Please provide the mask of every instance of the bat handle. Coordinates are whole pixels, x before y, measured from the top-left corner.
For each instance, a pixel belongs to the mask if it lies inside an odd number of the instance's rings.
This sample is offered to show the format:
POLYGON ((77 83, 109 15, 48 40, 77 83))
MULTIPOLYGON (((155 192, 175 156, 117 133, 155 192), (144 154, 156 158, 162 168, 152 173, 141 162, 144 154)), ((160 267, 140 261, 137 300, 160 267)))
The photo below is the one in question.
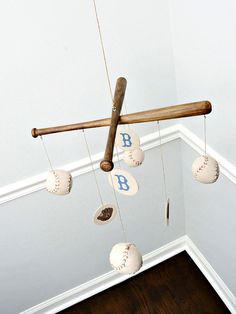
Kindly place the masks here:
POLYGON ((127 82, 125 78, 121 77, 117 79, 114 97, 112 111, 111 122, 108 136, 106 148, 105 152, 104 157, 100 164, 100 167, 103 171, 108 172, 112 170, 114 166, 112 159, 113 157, 113 153, 117 127, 120 118, 120 114, 122 107, 123 101, 124 99, 127 82))

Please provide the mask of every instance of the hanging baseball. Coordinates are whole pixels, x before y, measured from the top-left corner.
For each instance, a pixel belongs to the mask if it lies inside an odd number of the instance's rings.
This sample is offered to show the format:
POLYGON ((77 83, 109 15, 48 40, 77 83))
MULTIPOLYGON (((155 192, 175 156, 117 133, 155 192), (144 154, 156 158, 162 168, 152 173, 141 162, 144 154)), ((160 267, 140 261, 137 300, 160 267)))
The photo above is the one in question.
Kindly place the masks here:
POLYGON ((140 144, 140 140, 139 137, 133 130, 129 129, 119 129, 117 130, 116 139, 116 144, 120 149, 125 150, 132 150, 138 148, 140 144))
POLYGON ((218 179, 219 175, 219 166, 216 160, 211 157, 207 155, 204 155, 199 157, 193 162, 192 169, 192 173, 194 178, 198 181, 202 183, 207 184, 213 183, 218 179))
POLYGON ((143 262, 142 260, 142 256, 134 244, 128 243, 118 243, 112 247, 112 249, 110 253, 110 263, 113 269, 120 273, 125 274, 133 274, 137 272, 142 266, 143 262))
POLYGON ((66 171, 62 170, 54 170, 49 172, 46 181, 46 189, 51 193, 59 195, 65 195, 69 193, 71 189, 72 185, 72 177, 70 173, 66 171))
POLYGON ((130 196, 135 195, 138 191, 138 186, 137 182, 133 176, 127 171, 120 169, 114 169, 109 173, 108 178, 109 182, 112 188, 114 187, 115 190, 120 193, 125 195, 130 196))
POLYGON ((96 210, 93 220, 95 224, 100 225, 106 224, 112 221, 115 217, 117 212, 115 206, 112 204, 104 204, 96 210))
POLYGON ((129 151, 125 151, 123 157, 124 162, 131 167, 136 167, 142 164, 143 160, 144 160, 144 156, 145 156, 143 151, 139 148, 129 151))

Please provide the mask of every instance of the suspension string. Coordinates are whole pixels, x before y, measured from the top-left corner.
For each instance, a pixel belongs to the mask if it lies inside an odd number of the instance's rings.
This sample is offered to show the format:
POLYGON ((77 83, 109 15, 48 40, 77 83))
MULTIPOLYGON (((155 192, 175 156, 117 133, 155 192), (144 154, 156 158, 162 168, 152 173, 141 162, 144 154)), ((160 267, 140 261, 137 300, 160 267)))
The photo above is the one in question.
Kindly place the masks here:
POLYGON ((164 160, 162 148, 161 134, 160 131, 160 125, 159 121, 157 121, 158 129, 160 144, 160 151, 162 167, 163 176, 164 190, 166 200, 165 209, 165 217, 166 225, 169 225, 170 213, 169 199, 167 195, 167 189, 166 178, 165 171, 164 160))
POLYGON ((89 147, 85 133, 84 129, 81 131, 83 131, 84 139, 86 144, 87 152, 89 156, 91 167, 93 172, 94 178, 96 184, 97 190, 101 204, 104 205, 104 204, 101 193, 97 179, 97 178, 93 164, 90 151, 89 148, 89 147))
MULTIPOLYGON (((114 106, 114 102, 112 90, 111 86, 111 82, 109 73, 106 55, 103 39, 97 10, 96 2, 97 1, 93 0, 94 9, 96 18, 97 25, 99 36, 101 46, 102 50, 103 57, 106 74, 107 80, 108 85, 113 107, 112 110, 115 111, 116 109, 114 106)), ((109 173, 112 184, 113 191, 116 204, 119 217, 122 229, 125 242, 127 242, 127 239, 125 230, 124 225, 120 211, 119 205, 116 193, 114 186, 113 180, 111 174, 112 173, 109 173)), ((118 151, 116 146, 118 160, 119 164, 120 166, 120 163, 118 151)))
POLYGON ((111 173, 112 172, 109 172, 111 183, 112 181, 112 187, 115 200, 118 214, 120 222, 122 229, 124 241, 127 242, 127 237, 125 229, 124 224, 121 213, 119 205, 118 200, 115 189, 113 179, 111 173))
MULTIPOLYGON (((126 103, 124 98, 123 104, 125 111, 126 114, 128 114, 126 103)), ((129 130, 131 128, 129 124, 125 126, 128 128, 129 130)))
POLYGON ((120 170, 121 168, 121 164, 118 150, 117 145, 115 145, 116 152, 119 166, 120 170))
POLYGON ((49 157, 49 155, 45 144, 42 136, 40 135, 41 142, 45 153, 49 163, 51 169, 53 172, 53 169, 51 161, 49 157))
POLYGON ((125 110, 125 114, 128 114, 126 103, 124 98, 123 105, 125 110))
POLYGON ((204 115, 204 146, 205 156, 206 154, 206 144, 207 146, 206 141, 207 143, 206 136, 206 115, 204 115))
POLYGON ((99 20, 98 13, 97 9, 96 2, 97 1, 93 0, 94 9, 96 18, 97 25, 99 36, 101 46, 102 50, 103 57, 104 63, 106 74, 108 85, 112 102, 113 105, 113 95, 111 86, 111 82, 108 67, 107 60, 105 50, 103 39, 102 35, 101 28, 99 20))
POLYGON ((164 190, 166 200, 168 200, 167 191, 166 177, 165 172, 164 160, 163 156, 162 145, 161 136, 160 129, 160 125, 159 121, 157 121, 158 129, 160 144, 160 153, 161 157, 162 169, 163 174, 164 190))

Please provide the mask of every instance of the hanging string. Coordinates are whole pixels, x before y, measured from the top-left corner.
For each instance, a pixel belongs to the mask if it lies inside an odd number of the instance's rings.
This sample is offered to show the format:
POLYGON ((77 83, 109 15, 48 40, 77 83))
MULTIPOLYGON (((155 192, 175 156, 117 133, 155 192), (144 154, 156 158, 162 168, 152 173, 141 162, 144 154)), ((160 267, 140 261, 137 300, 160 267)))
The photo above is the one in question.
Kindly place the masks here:
POLYGON ((96 2, 97 1, 93 0, 94 9, 96 18, 97 25, 99 36, 101 46, 102 50, 103 57, 105 68, 107 80, 109 89, 112 102, 113 104, 113 95, 111 86, 111 82, 109 73, 107 61, 103 39, 101 29, 100 23, 97 10, 96 2))
MULTIPOLYGON (((101 27, 100 23, 97 9, 96 0, 93 0, 94 9, 96 18, 97 25, 99 36, 101 46, 102 50, 103 57, 106 74, 110 95, 112 101, 113 107, 112 107, 114 112, 116 109, 114 106, 114 102, 112 90, 111 83, 111 81, 109 73, 108 65, 104 43, 102 34, 101 27)), ((119 167, 120 169, 121 167, 118 151, 116 144, 115 146, 118 159, 119 167)), ((129 112, 127 112, 127 108, 126 106, 125 101, 123 102, 126 114, 129 112)), ((129 124, 128 127, 129 128, 130 128, 129 124)))
POLYGON ((110 178, 112 185, 113 192, 116 204, 118 214, 122 229, 124 241, 127 242, 127 237, 125 229, 124 224, 121 213, 119 205, 118 200, 115 189, 113 179, 111 173, 112 172, 109 172, 110 178))
POLYGON ((161 157, 162 169, 163 174, 164 190, 166 200, 168 199, 167 194, 167 190, 166 177, 165 172, 164 161, 162 147, 161 135, 160 130, 160 126, 159 121, 157 121, 158 129, 159 136, 160 146, 160 153, 161 157))
POLYGON ((205 157, 206 155, 206 144, 207 140, 206 139, 206 115, 204 115, 204 147, 205 157))
POLYGON ((163 156, 162 145, 160 129, 160 125, 159 121, 157 121, 158 131, 159 134, 160 148, 161 161, 162 167, 163 176, 164 190, 166 202, 165 212, 165 216, 166 224, 169 225, 169 199, 167 193, 166 175, 165 174, 164 158, 163 156))
POLYGON ((48 150, 47 152, 46 146, 44 142, 43 137, 40 135, 41 142, 45 152, 47 158, 51 169, 53 172, 53 169, 51 161, 49 157, 48 150))
MULTIPOLYGON (((96 2, 97 1, 93 0, 94 9, 96 18, 97 25, 99 36, 101 46, 102 50, 103 57, 106 74, 107 80, 108 85, 111 98, 112 102, 113 106, 114 105, 113 94, 112 92, 111 81, 109 73, 108 65, 106 55, 103 39, 100 23, 99 19, 98 14, 96 3, 96 2)), ((115 144, 117 156, 118 158, 119 166, 121 169, 120 165, 120 163, 117 147, 115 144)), ((113 111, 117 109, 113 107, 113 111)), ((127 113, 127 110, 126 111, 127 113)))
MULTIPOLYGON (((112 110, 115 111, 116 109, 114 106, 113 94, 112 92, 111 83, 108 66, 105 49, 102 35, 100 23, 97 9, 96 2, 97 1, 93 0, 94 9, 96 18, 97 25, 99 36, 101 46, 102 50, 103 57, 106 74, 107 80, 108 85, 111 98, 112 102, 112 110)), ((122 229, 125 242, 127 242, 127 239, 125 230, 124 225, 120 211, 119 205, 116 193, 114 186, 113 180, 111 174, 112 173, 109 173, 112 184, 113 191, 116 204, 119 217, 122 229)), ((117 147, 115 144, 117 156, 118 159, 119 165, 120 167, 120 161, 117 147)), ((127 113, 127 108, 126 111, 127 113)))
MULTIPOLYGON (((125 99, 124 98, 123 105, 125 110, 126 116, 128 113, 126 103, 125 99)), ((131 129, 130 124, 128 124, 127 123, 126 128, 131 129)))
POLYGON ((119 166, 120 170, 121 168, 121 164, 119 156, 119 154, 118 149, 116 144, 115 146, 116 152, 119 166))
POLYGON ((126 103, 125 98, 123 101, 123 107, 125 110, 125 114, 128 114, 126 103))
POLYGON ((100 200, 101 204, 104 205, 104 204, 101 193, 97 179, 97 178, 93 164, 90 151, 89 147, 85 133, 84 129, 82 130, 83 132, 84 138, 86 145, 88 156, 89 154, 90 163, 93 173, 95 182, 96 184, 97 190, 100 200))

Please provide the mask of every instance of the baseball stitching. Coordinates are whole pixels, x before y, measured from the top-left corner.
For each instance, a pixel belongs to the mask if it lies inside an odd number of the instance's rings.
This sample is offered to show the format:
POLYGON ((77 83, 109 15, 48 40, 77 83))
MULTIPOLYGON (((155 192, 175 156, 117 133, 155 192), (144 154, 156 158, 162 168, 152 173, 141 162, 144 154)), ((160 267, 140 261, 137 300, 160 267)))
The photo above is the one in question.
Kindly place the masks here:
POLYGON ((71 173, 70 175, 69 173, 69 177, 67 189, 67 194, 70 192, 72 179, 71 173))
POLYGON ((49 192, 55 193, 58 192, 58 191, 60 187, 60 182, 59 177, 56 173, 55 171, 52 171, 53 176, 54 174, 55 184, 53 189, 51 188, 47 188, 49 192))
POLYGON ((114 270, 119 271, 125 267, 126 267, 126 261, 127 263, 130 248, 132 245, 133 244, 130 244, 126 245, 126 246, 123 252, 122 253, 122 264, 118 266, 113 266, 115 265, 111 264, 114 270))
MULTIPOLYGON (((197 178, 198 174, 200 174, 203 169, 205 169, 208 164, 208 160, 209 160, 208 156, 204 156, 204 161, 202 165, 198 168, 194 174, 194 177, 197 178)), ((217 162, 216 165, 215 169, 216 173, 214 177, 214 179, 218 179, 217 178, 219 174, 219 167, 217 162)))
MULTIPOLYGON (((59 191, 60 187, 60 179, 58 174, 54 171, 51 173, 53 173, 55 180, 55 184, 54 189, 51 189, 47 188, 49 192, 53 193, 57 193, 59 191)), ((68 194, 70 191, 70 189, 72 177, 70 174, 69 177, 66 193, 68 194)))
POLYGON ((138 162, 140 161, 134 159, 132 155, 132 151, 130 151, 128 157, 129 155, 129 157, 133 162, 134 160, 135 165, 137 165, 137 166, 142 164, 142 162, 138 162))

